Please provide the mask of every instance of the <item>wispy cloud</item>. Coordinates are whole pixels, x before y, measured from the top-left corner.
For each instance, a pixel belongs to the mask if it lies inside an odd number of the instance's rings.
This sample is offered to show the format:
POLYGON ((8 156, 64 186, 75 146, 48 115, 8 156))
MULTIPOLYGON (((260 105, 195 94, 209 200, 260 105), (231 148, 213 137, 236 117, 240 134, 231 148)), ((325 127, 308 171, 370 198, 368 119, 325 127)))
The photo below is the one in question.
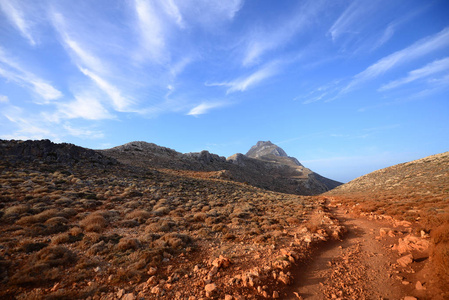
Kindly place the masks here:
POLYGON ((165 40, 164 27, 160 15, 154 6, 156 2, 154 1, 135 0, 135 9, 137 16, 137 20, 139 31, 141 37, 142 45, 145 50, 145 55, 149 57, 154 62, 166 61, 168 53, 164 51, 166 45, 165 40))
POLYGON ((354 26, 354 23, 359 23, 365 18, 367 14, 375 8, 376 1, 362 2, 357 1, 353 1, 334 23, 329 30, 331 37, 334 42, 338 40, 342 35, 347 34, 352 34, 357 33, 358 28, 354 26))
POLYGON ((77 65, 81 65, 86 67, 97 72, 105 73, 107 69, 103 61, 89 52, 88 50, 72 37, 68 28, 68 25, 65 19, 61 13, 52 11, 51 18, 52 22, 55 29, 59 34, 62 40, 63 45, 74 60, 77 65))
POLYGON ((48 101, 59 99, 63 96, 61 92, 54 87, 49 83, 35 75, 29 71, 25 69, 12 57, 6 54, 0 46, 0 76, 1 76, 22 86, 26 87, 44 99, 44 103, 48 103, 48 101))
POLYGON ((445 71, 449 70, 449 57, 434 61, 421 68, 410 71, 406 77, 396 80, 382 86, 378 91, 384 91, 395 88, 426 77, 445 71))
POLYGON ((88 77, 94 81, 101 90, 107 94, 112 101, 114 108, 118 111, 128 111, 130 104, 132 104, 132 101, 122 95, 121 91, 116 87, 105 80, 99 76, 88 70, 80 67, 81 72, 88 77))
POLYGON ((256 71, 251 74, 247 76, 241 77, 234 80, 228 82, 214 83, 206 83, 205 86, 224 86, 229 87, 227 90, 227 94, 239 91, 241 92, 245 91, 250 88, 275 75, 279 72, 280 64, 277 60, 276 62, 272 62, 265 65, 256 71))
POLYGON ((208 113, 210 110, 215 108, 222 107, 227 104, 221 102, 204 102, 200 104, 191 109, 187 114, 188 115, 196 116, 208 113))
POLYGON ((9 100, 8 96, 4 95, 0 95, 0 103, 8 103, 9 101, 9 100))
POLYGON ((341 86, 341 80, 335 80, 335 81, 317 88, 305 95, 298 96, 293 99, 295 101, 299 100, 303 100, 302 104, 308 104, 319 101, 323 99, 327 99, 327 101, 333 97, 335 97, 335 94, 340 90, 341 86))
POLYGON ((22 36, 27 39, 30 44, 34 46, 37 43, 33 37, 31 30, 31 26, 29 22, 25 17, 23 13, 23 8, 20 1, 1 0, 0 3, 0 7, 3 11, 10 23, 19 30, 22 36))
POLYGON ((23 139, 21 140, 36 139, 51 138, 56 140, 58 137, 54 130, 46 124, 40 120, 36 121, 34 116, 30 116, 19 107, 13 105, 9 105, 8 107, 3 109, 1 114, 15 126, 16 130, 10 133, 2 135, 1 138, 6 139, 23 139))
POLYGON ((293 36, 305 29, 307 25, 316 18, 318 14, 324 6, 323 1, 307 1, 302 4, 295 13, 282 23, 274 26, 271 23, 269 28, 259 28, 246 36, 247 43, 242 62, 243 66, 249 66, 260 62, 260 58, 267 52, 271 51, 283 46, 289 42, 293 36))
POLYGON ((352 80, 342 91, 343 94, 353 89, 364 82, 373 79, 406 62, 420 57, 439 49, 449 45, 449 28, 446 28, 438 33, 420 40, 408 47, 385 57, 381 59, 366 69, 355 76, 352 80))
POLYGON ((67 103, 62 103, 58 105, 58 110, 54 115, 49 116, 48 120, 58 121, 58 122, 62 119, 73 119, 80 118, 88 120, 94 120, 113 119, 114 117, 102 104, 95 95, 87 92, 83 93, 75 96, 75 100, 67 103))

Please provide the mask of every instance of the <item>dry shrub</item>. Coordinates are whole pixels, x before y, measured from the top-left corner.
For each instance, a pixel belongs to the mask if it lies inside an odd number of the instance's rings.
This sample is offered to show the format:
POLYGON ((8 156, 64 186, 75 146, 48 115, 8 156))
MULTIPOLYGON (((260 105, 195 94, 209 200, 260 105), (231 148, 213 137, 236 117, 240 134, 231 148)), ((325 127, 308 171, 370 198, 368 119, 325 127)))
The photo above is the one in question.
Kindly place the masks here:
POLYGON ((145 210, 134 210, 126 215, 125 218, 126 219, 136 219, 142 224, 143 222, 144 224, 146 220, 151 217, 151 213, 145 210))
POLYGON ((206 213, 202 212, 197 212, 199 213, 195 213, 193 217, 193 220, 197 222, 204 222, 207 216, 206 213))
POLYGON ((5 209, 3 218, 9 218, 14 216, 17 217, 29 211, 31 206, 23 204, 19 204, 19 205, 12 206, 5 209))
POLYGON ((165 241, 171 249, 180 249, 184 247, 191 242, 191 240, 190 236, 182 234, 174 233, 168 233, 161 237, 161 240, 165 241))
POLYGON ((28 226, 30 225, 38 223, 43 223, 47 221, 49 219, 56 217, 58 213, 58 209, 49 209, 41 212, 35 215, 27 216, 25 216, 19 219, 15 224, 28 226))
POLYGON ((228 228, 225 224, 221 223, 220 224, 216 224, 212 226, 212 231, 215 232, 220 232, 224 233, 228 232, 228 228))
POLYGON ((297 225, 301 224, 301 222, 299 218, 293 217, 287 217, 286 220, 287 223, 291 225, 297 225))
POLYGON ((157 216, 162 216, 167 214, 171 211, 170 210, 168 207, 164 206, 160 207, 155 208, 157 207, 155 207, 152 212, 157 216))
POLYGON ((105 228, 107 227, 108 223, 104 216, 98 213, 93 213, 84 218, 81 222, 80 220, 80 226, 84 228, 85 231, 90 232, 100 232, 105 228))
POLYGON ((35 252, 40 250, 48 246, 48 243, 36 242, 25 240, 26 241, 22 241, 20 247, 19 246, 19 251, 21 251, 27 253, 35 252))
POLYGON ((168 232, 172 230, 176 225, 171 219, 164 219, 162 220, 157 221, 159 222, 152 223, 146 226, 145 231, 145 232, 149 233, 154 232, 168 232))
POLYGON ((122 238, 116 246, 118 250, 122 251, 133 250, 137 250, 141 245, 139 241, 137 239, 133 238, 122 238))
POLYGON ((60 271, 59 267, 63 267, 71 264, 75 262, 77 258, 75 253, 64 247, 60 246, 56 246, 52 247, 47 247, 32 255, 30 257, 26 265, 16 272, 11 278, 11 282, 18 285, 29 284, 34 284, 58 280, 65 273, 60 271))

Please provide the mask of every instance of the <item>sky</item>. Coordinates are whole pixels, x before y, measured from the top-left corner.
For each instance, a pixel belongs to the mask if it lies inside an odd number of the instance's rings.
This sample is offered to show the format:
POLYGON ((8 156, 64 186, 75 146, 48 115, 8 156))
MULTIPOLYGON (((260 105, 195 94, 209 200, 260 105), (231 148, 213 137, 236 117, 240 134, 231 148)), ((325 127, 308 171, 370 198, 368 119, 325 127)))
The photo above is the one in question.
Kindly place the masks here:
POLYGON ((227 157, 235 153, 245 153, 259 140, 270 140, 307 167, 324 176, 345 182, 378 169, 449 150, 449 0, 363 0, 359 1, 339 0, 285 0, 281 1, 261 0, 96 0, 0 0, 0 139, 48 139, 95 149, 105 149, 133 141, 145 141, 171 148, 183 153, 205 150, 227 157))

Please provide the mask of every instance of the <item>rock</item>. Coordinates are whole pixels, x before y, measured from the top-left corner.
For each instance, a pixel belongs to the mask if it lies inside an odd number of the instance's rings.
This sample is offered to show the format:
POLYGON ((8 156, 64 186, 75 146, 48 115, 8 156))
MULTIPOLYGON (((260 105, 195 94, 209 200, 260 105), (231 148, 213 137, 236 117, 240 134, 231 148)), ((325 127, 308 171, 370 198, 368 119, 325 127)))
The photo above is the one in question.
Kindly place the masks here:
POLYGON ((229 294, 225 295, 225 300, 233 300, 233 296, 231 295, 227 295, 229 294))
POLYGON ((416 290, 424 290, 426 289, 422 284, 420 281, 417 281, 415 285, 416 290))
POLYGON ((277 280, 287 285, 289 285, 291 282, 290 276, 287 275, 289 274, 285 274, 285 273, 281 271, 279 274, 278 278, 277 280))
POLYGON ((134 300, 136 299, 133 293, 127 293, 129 294, 125 294, 122 299, 123 300, 134 300))
POLYGON ((212 265, 217 267, 218 268, 226 268, 232 263, 230 259, 222 256, 221 254, 219 257, 220 258, 215 259, 212 263, 212 265))
POLYGON ((156 274, 157 270, 156 268, 152 267, 150 267, 147 273, 148 275, 152 276, 156 274))
POLYGON ((410 235, 409 235, 404 238, 400 238, 397 245, 395 244, 392 249, 396 250, 400 253, 398 254, 402 254, 416 250, 421 252, 425 252, 429 250, 430 243, 428 240, 410 235))
POLYGON ((408 255, 402 257, 398 259, 397 258, 397 263, 403 267, 405 267, 413 262, 413 256, 412 254, 408 254, 408 255))
POLYGON ((120 289, 117 294, 117 296, 119 299, 125 294, 125 290, 124 289, 120 289))
POLYGON ((205 291, 209 293, 210 293, 214 292, 217 288, 216 284, 214 283, 209 283, 211 284, 207 284, 205 287, 205 291))
POLYGON ((418 300, 416 297, 410 296, 405 296, 403 300, 418 300))
POLYGON ((279 298, 279 293, 277 291, 273 291, 273 298, 276 298, 274 299, 279 298))
POLYGON ((158 286, 154 286, 151 290, 152 295, 153 294, 157 294, 156 295, 162 294, 162 289, 158 286))
POLYGON ((153 276, 149 278, 146 282, 148 285, 153 285, 157 283, 157 278, 154 276, 153 276))
POLYGON ((379 232, 381 237, 383 237, 387 235, 390 230, 389 228, 380 228, 379 232))

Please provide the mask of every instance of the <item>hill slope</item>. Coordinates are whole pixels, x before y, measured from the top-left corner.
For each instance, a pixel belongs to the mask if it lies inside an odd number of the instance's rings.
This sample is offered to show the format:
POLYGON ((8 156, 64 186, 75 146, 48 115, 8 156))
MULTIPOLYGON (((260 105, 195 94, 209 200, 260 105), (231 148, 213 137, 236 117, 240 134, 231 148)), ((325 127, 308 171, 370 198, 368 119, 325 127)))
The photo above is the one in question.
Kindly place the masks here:
POLYGON ((288 157, 285 151, 270 142, 259 142, 251 148, 247 155, 238 153, 226 158, 204 151, 196 153, 189 153, 183 154, 171 149, 144 142, 132 142, 99 152, 114 158, 123 163, 146 168, 161 168, 165 169, 204 172, 200 175, 204 177, 206 171, 212 177, 247 183, 254 186, 274 191, 305 195, 313 195, 325 192, 341 184, 341 183, 323 177, 302 166, 296 158, 288 157))
POLYGON ((449 178, 449 151, 376 171, 358 178, 333 190, 326 193, 327 196, 333 196, 333 200, 346 205, 350 211, 374 217, 381 215, 392 216, 396 219, 404 220, 416 225, 418 234, 422 229, 421 236, 426 237, 429 232, 432 245, 430 249, 432 268, 439 273, 439 283, 449 285, 449 178))

